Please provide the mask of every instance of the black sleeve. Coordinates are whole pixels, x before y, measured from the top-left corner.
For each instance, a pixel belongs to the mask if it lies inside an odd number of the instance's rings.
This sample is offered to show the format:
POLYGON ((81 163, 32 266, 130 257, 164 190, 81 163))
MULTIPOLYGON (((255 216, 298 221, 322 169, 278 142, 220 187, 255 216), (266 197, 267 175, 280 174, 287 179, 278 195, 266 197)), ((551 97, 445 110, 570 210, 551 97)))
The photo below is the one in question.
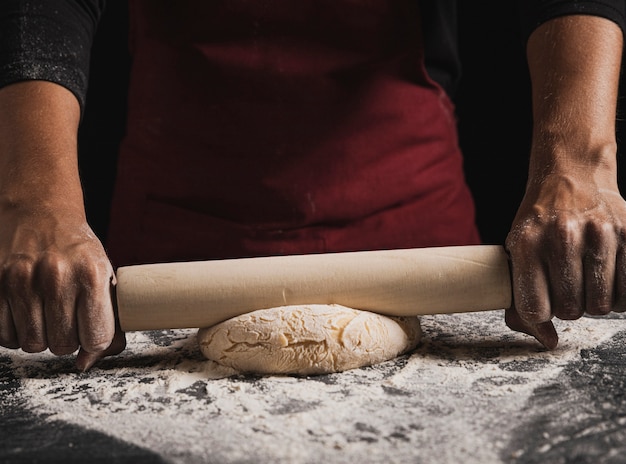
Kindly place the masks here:
POLYGON ((444 88, 450 96, 454 95, 459 83, 461 72, 461 65, 457 47, 458 36, 457 25, 457 3, 453 0, 420 0, 419 4, 422 21, 422 31, 424 42, 424 55, 425 65, 429 75, 444 88))
POLYGON ((585 14, 599 16, 613 21, 619 25, 623 32, 626 31, 626 0, 521 0, 518 2, 520 13, 522 38, 525 44, 532 31, 543 23, 555 17, 574 14, 585 14))
POLYGON ((57 83, 67 88, 74 93, 84 109, 88 78, 91 46, 98 22, 105 4, 105 0, 0 0, 0 87, 19 81, 30 80, 44 80, 57 83))

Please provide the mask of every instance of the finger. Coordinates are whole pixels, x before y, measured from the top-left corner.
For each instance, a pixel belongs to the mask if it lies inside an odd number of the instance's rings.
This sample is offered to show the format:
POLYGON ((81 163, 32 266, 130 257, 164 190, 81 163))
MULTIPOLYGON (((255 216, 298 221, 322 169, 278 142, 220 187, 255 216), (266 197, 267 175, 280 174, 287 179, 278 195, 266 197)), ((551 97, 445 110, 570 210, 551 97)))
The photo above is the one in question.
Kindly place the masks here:
POLYGON ((618 312, 622 312, 626 311, 626 245, 620 245, 616 251, 615 266, 614 295, 614 300, 613 311, 618 312))
POLYGON ((46 334, 50 351, 56 355, 66 355, 72 353, 78 349, 78 339, 75 309, 76 303, 76 287, 71 281, 71 274, 68 263, 55 254, 49 254, 41 260, 37 270, 37 279, 43 302, 43 307, 46 323, 46 334))
POLYGON ((612 311, 613 304, 614 284, 615 278, 616 260, 615 262, 616 247, 606 243, 606 241, 595 239, 588 242, 595 244, 586 256, 584 261, 585 297, 585 312, 591 315, 605 315, 612 311))
POLYGON ((508 327, 515 331, 521 332, 534 337, 544 346, 551 351, 556 348, 558 344, 558 335, 552 321, 543 322, 538 324, 530 324, 522 320, 517 312, 512 308, 510 308, 505 311, 505 321, 508 327))
POLYGON ((8 303, 15 326, 18 342, 23 351, 32 353, 44 351, 47 347, 47 339, 45 327, 45 320, 41 300, 33 288, 33 281, 34 267, 32 261, 25 259, 18 259, 12 263, 10 267, 6 269, 3 275, 3 291, 9 296, 8 303))
POLYGON ((81 348, 76 359, 76 365, 79 370, 83 372, 88 370, 102 358, 119 354, 126 348, 126 337, 124 332, 122 332, 120 328, 115 334, 111 345, 104 351, 97 353, 89 353, 81 348))
POLYGON ((518 255, 517 259, 512 259, 512 272, 514 307, 507 309, 505 313, 505 322, 513 330, 528 334, 534 337, 548 349, 555 349, 558 343, 558 336, 551 320, 552 316, 548 285, 548 277, 544 267, 541 262, 528 256, 518 255))
MULTIPOLYGON (((98 353, 90 353, 85 350, 81 349, 77 357, 76 364, 77 368, 83 372, 91 368, 96 362, 105 357, 115 355, 120 353, 126 348, 126 337, 124 332, 123 332, 120 324, 116 306, 112 303, 113 307, 115 322, 115 333, 112 342, 106 350, 98 353)), ((115 301, 115 286, 117 282, 115 275, 112 274, 109 295, 111 303, 115 301)))
POLYGON ((551 320, 552 316, 548 288, 547 277, 544 266, 539 261, 528 256, 520 255, 512 255, 511 264, 511 269, 513 296, 515 310, 520 318, 526 325, 533 326, 551 320))
POLYGON ((0 345, 9 348, 14 349, 19 348, 19 343, 12 315, 8 303, 3 297, 0 301, 0 345))
POLYGON ((111 287, 112 271, 108 268, 94 263, 90 268, 84 269, 79 278, 81 286, 77 301, 77 315, 79 342, 83 350, 92 353, 98 353, 104 351, 110 346, 115 334, 115 319, 111 294, 111 287))
POLYGON ((49 296, 44 305, 44 311, 47 323, 46 332, 49 348, 52 353, 58 356, 70 354, 76 351, 79 348, 76 319, 74 316, 74 310, 75 300, 72 298, 57 296, 53 297, 49 296))
POLYGON ((568 320, 574 320, 580 318, 584 313, 584 293, 583 278, 584 274, 583 267, 583 262, 575 247, 567 244, 571 242, 562 242, 565 243, 564 247, 553 251, 550 256, 548 264, 549 273, 551 305, 553 315, 559 319, 568 320))

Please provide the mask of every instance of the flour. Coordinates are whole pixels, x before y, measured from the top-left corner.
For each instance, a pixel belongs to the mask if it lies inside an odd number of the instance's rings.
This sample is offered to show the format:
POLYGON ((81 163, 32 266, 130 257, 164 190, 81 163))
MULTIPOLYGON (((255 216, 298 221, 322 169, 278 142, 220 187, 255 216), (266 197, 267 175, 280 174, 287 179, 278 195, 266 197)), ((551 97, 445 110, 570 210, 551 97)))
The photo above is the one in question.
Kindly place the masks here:
POLYGON ((585 318, 575 322, 556 322, 562 342, 556 351, 547 351, 529 337, 511 332, 504 325, 501 311, 484 313, 421 317, 424 340, 413 353, 378 365, 335 374, 309 377, 271 376, 244 376, 201 357, 193 329, 128 334, 128 349, 119 356, 105 360, 86 373, 74 372, 72 357, 58 358, 48 354, 26 355, 2 348, 0 356, 12 358, 12 372, 20 381, 19 398, 48 422, 63 421, 101 432, 158 453, 171 462, 275 462, 279 463, 348 462, 453 462, 500 463, 500 454, 510 439, 516 420, 533 391, 554 379, 569 362, 580 358, 580 349, 595 347, 625 327, 623 320, 585 318))

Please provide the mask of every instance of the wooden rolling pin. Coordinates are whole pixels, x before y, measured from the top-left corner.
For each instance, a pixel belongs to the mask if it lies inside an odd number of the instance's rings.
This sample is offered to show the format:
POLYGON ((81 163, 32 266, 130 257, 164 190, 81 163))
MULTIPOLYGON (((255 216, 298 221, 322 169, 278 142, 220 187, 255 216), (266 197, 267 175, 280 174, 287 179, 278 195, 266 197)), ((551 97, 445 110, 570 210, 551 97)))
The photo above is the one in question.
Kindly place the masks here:
POLYGON ((494 245, 443 247, 234 259, 178 263, 162 263, 120 267, 117 272, 116 295, 121 326, 124 331, 207 327, 250 311, 285 305, 306 304, 338 304, 388 315, 420 315, 502 309, 511 305, 511 291, 508 258, 502 246, 494 245))

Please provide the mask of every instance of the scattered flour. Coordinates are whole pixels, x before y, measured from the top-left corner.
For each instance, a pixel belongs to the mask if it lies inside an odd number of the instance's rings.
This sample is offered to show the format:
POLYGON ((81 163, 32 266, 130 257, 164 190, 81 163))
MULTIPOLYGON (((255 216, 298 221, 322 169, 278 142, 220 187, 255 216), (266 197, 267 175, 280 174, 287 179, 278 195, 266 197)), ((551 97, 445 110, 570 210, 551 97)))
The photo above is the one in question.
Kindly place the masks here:
POLYGON ((510 418, 520 413, 533 390, 552 381, 568 362, 579 359, 581 349, 595 347, 626 327, 624 320, 585 318, 576 322, 558 323, 561 340, 558 350, 546 351, 528 337, 507 330, 500 311, 481 313, 421 317, 424 340, 413 353, 375 366, 328 375, 305 377, 277 376, 244 376, 203 358, 197 346, 194 329, 128 334, 128 349, 117 357, 106 359, 87 373, 74 372, 72 357, 56 358, 48 354, 28 355, 0 348, 0 356, 11 358, 13 373, 21 382, 20 396, 34 412, 47 416, 48 421, 60 420, 110 435, 161 454, 169 463, 221 462, 331 463, 354 462, 383 463, 434 462, 496 463, 516 424, 510 418))

